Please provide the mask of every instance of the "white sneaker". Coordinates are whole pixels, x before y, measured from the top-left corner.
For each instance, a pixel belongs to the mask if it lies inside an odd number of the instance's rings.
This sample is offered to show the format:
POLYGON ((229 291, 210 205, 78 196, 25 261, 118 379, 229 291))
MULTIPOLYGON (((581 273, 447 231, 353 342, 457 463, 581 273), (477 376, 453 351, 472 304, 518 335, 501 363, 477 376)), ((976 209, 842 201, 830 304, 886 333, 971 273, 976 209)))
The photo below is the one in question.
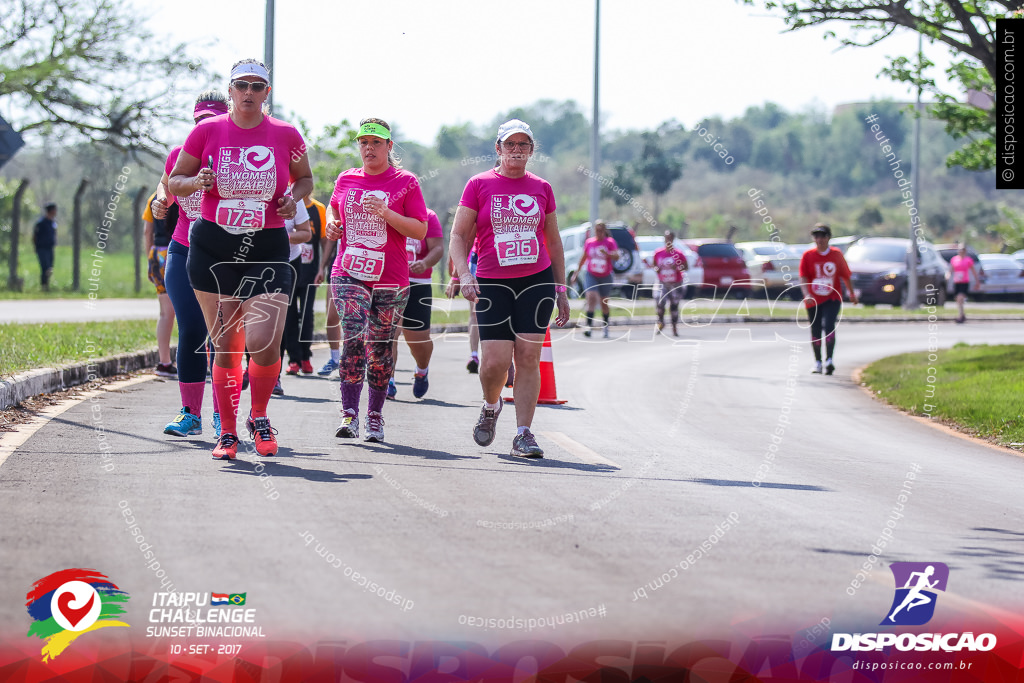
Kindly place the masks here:
POLYGON ((369 442, 384 443, 384 421, 381 412, 369 411, 366 416, 365 427, 367 432, 364 441, 369 442))
POLYGON ((812 369, 812 374, 822 374, 823 370, 822 361, 816 361, 814 366, 812 369))

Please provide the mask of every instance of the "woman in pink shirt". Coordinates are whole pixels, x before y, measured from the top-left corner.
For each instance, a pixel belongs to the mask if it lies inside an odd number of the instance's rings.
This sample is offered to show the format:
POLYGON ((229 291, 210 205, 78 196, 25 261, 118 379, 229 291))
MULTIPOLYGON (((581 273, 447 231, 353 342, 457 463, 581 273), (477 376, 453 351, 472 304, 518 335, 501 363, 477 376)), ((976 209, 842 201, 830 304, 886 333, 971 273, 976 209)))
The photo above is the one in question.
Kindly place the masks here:
POLYGON ((586 240, 580 260, 569 286, 575 285, 580 272, 586 267, 584 282, 587 308, 586 312, 587 328, 583 335, 590 337, 592 333, 593 318, 598 302, 600 302, 604 324, 604 338, 609 337, 609 323, 610 311, 608 302, 611 292, 613 265, 619 256, 618 246, 614 239, 610 236, 604 221, 599 220, 594 223, 594 236, 586 240))
POLYGON ((451 234, 450 254, 463 296, 470 301, 484 302, 476 308, 481 340, 480 378, 485 401, 473 433, 475 442, 485 447, 495 439, 497 418, 502 408, 501 390, 506 381, 510 363, 515 359, 516 373, 514 391, 518 429, 510 455, 533 458, 544 456, 530 429, 540 390, 540 352, 553 309, 557 305, 556 325, 564 325, 569 317, 563 251, 556 218, 554 196, 549 182, 525 170, 535 148, 531 127, 516 118, 499 126, 495 147, 499 165, 470 179, 463 194, 451 234), (477 240, 478 263, 475 277, 467 266, 468 249, 477 240))
POLYGON ((972 275, 977 283, 980 279, 974 261, 968 254, 966 245, 961 243, 958 248, 958 253, 952 257, 950 263, 953 273, 954 290, 958 307, 959 316, 956 323, 965 323, 964 303, 969 290, 970 283, 972 275))
POLYGON ((341 322, 342 346, 339 374, 341 381, 342 421, 334 434, 340 438, 357 438, 359 433, 358 413, 364 378, 369 384, 365 441, 384 442, 382 411, 395 361, 393 340, 408 300, 410 267, 407 253, 408 239, 424 240, 427 233, 427 208, 416 176, 398 167, 392 153, 391 129, 382 119, 368 118, 360 122, 357 140, 363 166, 345 171, 339 175, 328 209, 327 238, 339 241, 331 279, 331 287, 341 322))
POLYGON ((199 219, 192 225, 187 268, 190 281, 203 312, 215 351, 212 386, 217 394, 223 429, 212 456, 216 459, 234 459, 237 454, 237 411, 241 391, 243 350, 248 347, 251 408, 246 424, 259 456, 275 455, 279 447, 266 410, 280 371, 280 347, 294 276, 288 263, 289 245, 284 223, 297 214, 296 200, 312 191, 313 181, 303 138, 293 126, 268 116, 263 109, 270 90, 268 69, 253 59, 238 62, 232 67, 229 84, 230 113, 205 119, 190 132, 169 176, 169 192, 181 198, 203 189, 199 219))

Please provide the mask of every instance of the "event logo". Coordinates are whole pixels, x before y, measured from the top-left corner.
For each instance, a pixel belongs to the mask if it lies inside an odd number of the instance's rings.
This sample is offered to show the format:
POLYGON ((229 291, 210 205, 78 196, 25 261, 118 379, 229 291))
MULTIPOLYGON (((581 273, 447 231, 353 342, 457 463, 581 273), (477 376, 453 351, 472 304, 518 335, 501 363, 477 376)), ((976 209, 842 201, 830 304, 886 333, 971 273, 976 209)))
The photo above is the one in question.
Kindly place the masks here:
POLYGON ((931 620, 936 605, 937 591, 945 591, 950 573, 947 564, 935 562, 895 562, 890 567, 895 579, 896 586, 894 599, 887 615, 880 625, 922 625, 931 620))
POLYGON ((246 168, 251 171, 256 172, 263 172, 268 170, 275 165, 275 160, 273 150, 264 146, 253 146, 246 149, 243 153, 243 161, 246 168))
POLYGON ((529 195, 519 194, 512 199, 511 205, 516 214, 520 216, 531 216, 535 214, 539 211, 539 206, 535 198, 529 195))
POLYGON ((95 570, 74 568, 60 571, 36 581, 27 596, 26 608, 33 621, 26 635, 40 638, 46 641, 41 651, 43 662, 51 660, 59 655, 78 637, 88 632, 111 626, 129 627, 129 624, 111 618, 124 613, 124 605, 129 599, 128 594, 122 591, 104 575, 95 570))

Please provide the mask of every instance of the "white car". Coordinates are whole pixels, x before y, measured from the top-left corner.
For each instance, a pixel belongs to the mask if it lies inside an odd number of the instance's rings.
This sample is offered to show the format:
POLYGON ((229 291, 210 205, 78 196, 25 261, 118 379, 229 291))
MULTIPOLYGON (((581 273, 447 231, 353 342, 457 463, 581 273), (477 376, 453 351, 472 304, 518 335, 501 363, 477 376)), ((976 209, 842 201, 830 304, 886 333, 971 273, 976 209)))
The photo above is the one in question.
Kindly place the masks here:
POLYGON ((741 254, 750 273, 751 280, 763 280, 769 296, 777 296, 788 289, 790 297, 797 301, 803 298, 800 288, 799 264, 805 249, 800 245, 788 245, 780 242, 760 241, 758 242, 741 242, 734 245, 741 254))
POLYGON ((1010 254, 980 254, 979 259, 984 271, 984 278, 979 287, 980 291, 987 295, 1015 295, 1019 297, 1024 294, 1024 265, 1010 254))
MULTIPOLYGON (((626 225, 620 222, 613 222, 606 225, 610 235, 619 246, 619 256, 613 265, 613 288, 618 290, 619 295, 628 299, 634 298, 637 288, 641 285, 643 268, 634 238, 626 225)), ((583 246, 590 233, 590 222, 560 230, 563 247, 567 284, 571 279, 583 253, 583 246)), ((582 292, 582 278, 580 278, 575 289, 570 288, 569 296, 576 296, 582 292)))
MULTIPOLYGON (((642 290, 646 292, 650 292, 652 297, 660 296, 661 285, 654 268, 647 265, 652 259, 654 252, 665 246, 665 240, 663 236, 637 236, 636 240, 641 260, 644 264, 642 290)), ((704 282, 704 273, 703 264, 698 254, 677 238, 673 243, 675 249, 682 253, 686 259, 688 268, 684 273, 685 294, 687 298, 691 298, 696 287, 704 282)))

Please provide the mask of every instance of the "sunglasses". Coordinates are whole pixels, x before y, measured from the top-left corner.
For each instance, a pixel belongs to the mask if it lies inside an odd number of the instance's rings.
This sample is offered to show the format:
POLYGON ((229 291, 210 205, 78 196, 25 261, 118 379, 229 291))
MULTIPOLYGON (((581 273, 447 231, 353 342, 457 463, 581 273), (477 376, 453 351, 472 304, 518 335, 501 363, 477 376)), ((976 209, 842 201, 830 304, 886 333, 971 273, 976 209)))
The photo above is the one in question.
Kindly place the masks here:
POLYGON ((506 141, 502 143, 505 150, 510 151, 514 151, 517 149, 521 151, 527 151, 533 147, 533 143, 528 141, 522 142, 518 142, 506 141))
POLYGON ((249 88, 255 93, 262 93, 268 86, 268 84, 262 81, 256 81, 252 82, 240 79, 236 79, 236 80, 230 82, 233 87, 241 92, 246 92, 249 88))

